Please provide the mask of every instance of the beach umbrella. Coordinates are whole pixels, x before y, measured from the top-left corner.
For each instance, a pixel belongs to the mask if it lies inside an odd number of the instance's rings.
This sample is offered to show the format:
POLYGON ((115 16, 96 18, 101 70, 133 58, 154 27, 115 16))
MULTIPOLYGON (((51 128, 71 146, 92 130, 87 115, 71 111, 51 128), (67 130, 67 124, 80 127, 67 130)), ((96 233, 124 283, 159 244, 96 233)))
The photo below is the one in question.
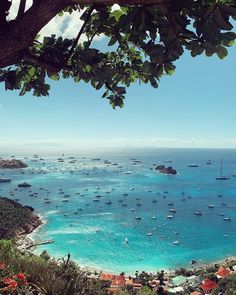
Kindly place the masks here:
POLYGON ((211 290, 216 288, 218 285, 217 283, 209 279, 205 279, 201 285, 199 287, 205 291, 211 291, 211 290))
POLYGON ((222 267, 214 274, 218 276, 216 277, 226 277, 232 272, 230 270, 223 267, 222 267))

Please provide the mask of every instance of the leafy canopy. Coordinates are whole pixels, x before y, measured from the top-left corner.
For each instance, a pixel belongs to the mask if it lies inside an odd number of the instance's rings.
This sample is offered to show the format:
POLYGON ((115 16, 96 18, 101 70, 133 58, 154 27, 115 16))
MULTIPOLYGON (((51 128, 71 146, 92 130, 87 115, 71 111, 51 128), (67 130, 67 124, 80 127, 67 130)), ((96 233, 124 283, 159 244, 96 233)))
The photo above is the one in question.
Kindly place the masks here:
POLYGON ((160 1, 160 4, 152 5, 140 5, 126 5, 114 10, 111 6, 81 5, 70 5, 60 12, 61 16, 64 12, 83 11, 81 18, 84 22, 83 26, 78 32, 78 36, 73 39, 64 39, 54 35, 46 36, 41 43, 36 35, 33 42, 26 48, 24 56, 11 67, 5 67, 0 70, 0 81, 5 83, 5 90, 11 90, 18 89, 21 95, 31 91, 37 96, 45 96, 49 95, 50 86, 47 77, 53 80, 59 80, 63 78, 72 78, 77 84, 81 81, 88 83, 97 90, 103 88, 104 92, 103 97, 109 100, 113 108, 117 106, 122 107, 124 103, 126 88, 135 82, 148 83, 154 88, 158 87, 160 79, 163 75, 172 75, 176 69, 174 63, 183 54, 184 50, 190 51, 192 57, 203 54, 207 56, 217 55, 220 59, 224 59, 228 54, 227 47, 233 46, 236 35, 233 31, 233 21, 236 17, 236 1, 228 0, 206 0, 202 1, 188 0, 179 0, 175 1, 160 1), (99 43, 93 42, 94 36, 103 36, 107 43, 107 48, 103 51, 94 46, 99 43))

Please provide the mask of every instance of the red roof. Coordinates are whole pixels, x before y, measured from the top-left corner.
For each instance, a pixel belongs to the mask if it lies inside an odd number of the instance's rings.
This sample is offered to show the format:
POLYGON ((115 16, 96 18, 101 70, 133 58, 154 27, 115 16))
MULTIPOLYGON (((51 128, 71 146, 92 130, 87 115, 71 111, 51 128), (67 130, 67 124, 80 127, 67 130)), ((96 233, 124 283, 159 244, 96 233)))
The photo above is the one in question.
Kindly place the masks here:
POLYGON ((112 281, 111 283, 111 287, 124 287, 125 285, 125 278, 124 276, 116 275, 112 281))
POLYGON ((115 276, 111 274, 107 273, 102 273, 100 276, 100 280, 108 280, 108 281, 113 279, 115 276))
POLYGON ((205 291, 209 291, 216 288, 218 285, 217 283, 209 279, 205 279, 201 285, 199 287, 205 291))
POLYGON ((222 267, 215 273, 217 276, 224 277, 228 276, 231 272, 230 270, 223 267, 222 267))

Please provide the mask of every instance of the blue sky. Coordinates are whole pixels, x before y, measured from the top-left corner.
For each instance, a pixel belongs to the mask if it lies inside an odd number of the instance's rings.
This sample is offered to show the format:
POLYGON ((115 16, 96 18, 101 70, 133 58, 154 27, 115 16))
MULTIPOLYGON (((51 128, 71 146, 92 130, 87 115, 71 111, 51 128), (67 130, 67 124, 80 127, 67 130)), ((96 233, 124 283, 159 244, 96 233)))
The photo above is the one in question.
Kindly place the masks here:
POLYGON ((4 91, 4 85, 0 85, 1 89, 0 108, 0 129, 1 135, 0 144, 2 149, 37 150, 46 150, 54 149, 59 150, 94 149, 117 148, 141 146, 148 147, 213 147, 236 148, 235 122, 236 98, 234 88, 235 82, 236 50, 235 46, 229 49, 229 56, 223 61, 215 57, 208 58, 204 55, 196 58, 190 57, 188 53, 184 54, 180 60, 176 62, 177 68, 175 74, 171 76, 166 76, 162 78, 158 89, 154 89, 149 85, 142 85, 136 84, 127 89, 125 108, 113 110, 106 99, 101 99, 102 91, 96 91, 88 84, 77 84, 70 80, 62 80, 58 82, 51 82, 51 89, 50 96, 45 98, 36 98, 28 94, 23 97, 18 96, 18 92, 4 91))

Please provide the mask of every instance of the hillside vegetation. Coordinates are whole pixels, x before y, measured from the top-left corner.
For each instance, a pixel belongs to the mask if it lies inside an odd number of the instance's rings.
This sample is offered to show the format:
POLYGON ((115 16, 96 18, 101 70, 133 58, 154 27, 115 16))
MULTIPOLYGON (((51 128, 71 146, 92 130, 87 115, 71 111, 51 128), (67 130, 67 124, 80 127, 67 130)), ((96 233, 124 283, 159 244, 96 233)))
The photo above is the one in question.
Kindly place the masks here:
POLYGON ((0 197, 0 239, 14 239, 19 236, 28 234, 34 230, 38 226, 42 223, 39 218, 32 213, 33 208, 25 206, 25 207, 18 203, 12 200, 8 199, 4 197, 0 197))

